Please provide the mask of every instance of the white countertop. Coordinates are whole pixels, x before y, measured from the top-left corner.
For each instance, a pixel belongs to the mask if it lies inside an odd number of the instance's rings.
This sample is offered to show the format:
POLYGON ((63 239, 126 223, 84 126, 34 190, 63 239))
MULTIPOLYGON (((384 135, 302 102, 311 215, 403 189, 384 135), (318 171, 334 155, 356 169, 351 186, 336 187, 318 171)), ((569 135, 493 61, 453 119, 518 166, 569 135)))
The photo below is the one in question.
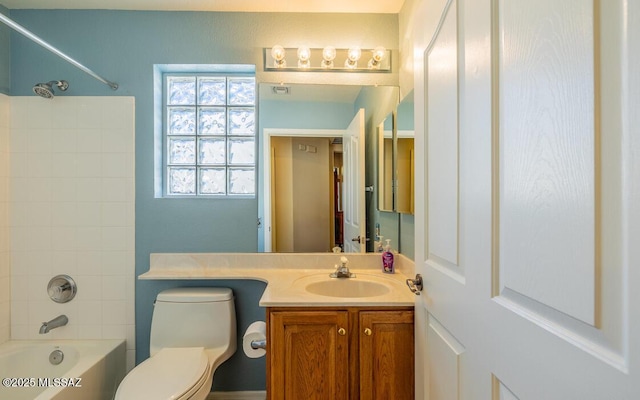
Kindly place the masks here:
POLYGON ((157 253, 150 256, 150 270, 137 278, 145 280, 191 279, 248 279, 266 282, 267 286, 260 300, 259 306, 269 307, 284 306, 288 307, 301 306, 307 307, 316 306, 414 306, 415 295, 409 291, 405 283, 406 278, 413 276, 414 266, 413 261, 396 253, 395 262, 396 274, 388 274, 381 272, 381 253, 354 254, 312 253, 308 254, 268 253, 157 253), (377 296, 363 297, 334 297, 314 294, 305 290, 306 282, 329 279, 328 274, 334 271, 334 265, 338 264, 341 256, 348 257, 350 271, 356 274, 356 278, 339 278, 342 279, 367 280, 380 282, 390 289, 388 293, 377 296))

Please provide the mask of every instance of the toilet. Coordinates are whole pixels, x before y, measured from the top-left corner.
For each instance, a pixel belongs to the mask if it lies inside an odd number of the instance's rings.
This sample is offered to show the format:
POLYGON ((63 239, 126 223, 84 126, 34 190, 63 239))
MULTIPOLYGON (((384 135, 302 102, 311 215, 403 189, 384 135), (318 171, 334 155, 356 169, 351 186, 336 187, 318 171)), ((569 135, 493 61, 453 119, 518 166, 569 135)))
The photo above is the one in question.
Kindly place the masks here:
POLYGON ((115 400, 138 400, 142 399, 165 400, 204 400, 210 393, 214 373, 218 366, 231 357, 236 350, 236 320, 233 293, 230 288, 174 288, 160 292, 156 297, 152 319, 150 337, 150 357, 128 373, 120 384, 115 395, 115 400))

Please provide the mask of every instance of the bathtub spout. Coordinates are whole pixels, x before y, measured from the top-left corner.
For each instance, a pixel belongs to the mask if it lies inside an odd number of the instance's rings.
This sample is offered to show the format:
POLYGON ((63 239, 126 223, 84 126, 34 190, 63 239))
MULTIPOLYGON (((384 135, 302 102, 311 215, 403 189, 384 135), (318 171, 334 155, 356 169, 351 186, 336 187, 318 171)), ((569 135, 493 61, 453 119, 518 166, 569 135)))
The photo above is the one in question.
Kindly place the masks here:
POLYGON ((43 322, 41 327, 40 328, 39 333, 41 334, 45 334, 49 332, 51 330, 65 325, 68 323, 68 319, 66 315, 61 315, 47 322, 43 322))

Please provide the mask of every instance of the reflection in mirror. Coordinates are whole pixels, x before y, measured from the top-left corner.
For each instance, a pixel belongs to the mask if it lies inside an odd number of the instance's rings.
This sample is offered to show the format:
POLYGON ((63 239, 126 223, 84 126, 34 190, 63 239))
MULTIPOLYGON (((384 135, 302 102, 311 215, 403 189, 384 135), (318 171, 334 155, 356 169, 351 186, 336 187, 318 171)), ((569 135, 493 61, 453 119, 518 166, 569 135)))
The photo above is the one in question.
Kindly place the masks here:
POLYGON ((414 210, 414 141, 415 134, 414 129, 414 113, 413 92, 410 92, 399 104, 397 110, 397 128, 396 175, 395 212, 413 214, 414 210))
MULTIPOLYGON (((259 193, 260 215, 262 226, 259 232, 259 249, 268 252, 330 252, 335 247, 346 248, 345 243, 353 238, 343 236, 343 212, 347 190, 344 183, 347 162, 343 160, 342 139, 359 108, 365 109, 365 129, 367 169, 360 194, 366 201, 366 219, 363 214, 361 223, 367 226, 379 222, 371 219, 370 206, 376 207, 371 192, 363 190, 365 185, 376 184, 372 164, 378 155, 369 154, 376 146, 371 142, 376 136, 376 125, 398 105, 398 87, 331 85, 282 84, 263 83, 259 87, 261 140, 260 161, 263 175, 260 181, 259 193)), ((371 236, 372 229, 368 228, 367 236, 371 236)), ((397 228, 397 219, 392 225, 397 228)))
POLYGON ((393 189, 394 153, 394 120, 393 113, 389 113, 383 121, 379 124, 377 129, 378 145, 378 207, 379 211, 394 211, 394 193, 393 189))

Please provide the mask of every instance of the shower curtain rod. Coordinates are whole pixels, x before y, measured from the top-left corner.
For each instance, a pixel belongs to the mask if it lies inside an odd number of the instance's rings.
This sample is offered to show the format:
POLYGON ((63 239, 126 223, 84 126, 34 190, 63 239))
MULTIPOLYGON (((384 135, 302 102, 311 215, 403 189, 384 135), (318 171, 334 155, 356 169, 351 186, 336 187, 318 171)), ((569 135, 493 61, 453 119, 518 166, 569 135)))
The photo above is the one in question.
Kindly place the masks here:
POLYGON ((0 12, 0 21, 21 34, 43 47, 91 76, 110 87, 114 90, 118 90, 118 84, 107 80, 98 75, 90 69, 49 44, 0 12))

